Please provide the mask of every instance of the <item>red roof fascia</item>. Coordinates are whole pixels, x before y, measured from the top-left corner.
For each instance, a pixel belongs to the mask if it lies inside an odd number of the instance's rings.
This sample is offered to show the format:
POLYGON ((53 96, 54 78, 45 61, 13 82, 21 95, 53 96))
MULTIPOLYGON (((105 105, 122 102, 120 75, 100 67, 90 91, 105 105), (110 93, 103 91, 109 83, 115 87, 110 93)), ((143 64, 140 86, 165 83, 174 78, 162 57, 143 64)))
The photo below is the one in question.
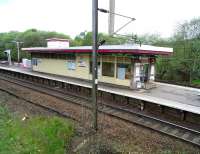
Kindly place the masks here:
MULTIPOLYGON (((142 54, 153 55, 151 54, 158 55, 169 55, 173 53, 170 52, 157 51, 143 50, 136 50, 138 49, 132 50, 123 50, 117 49, 113 50, 107 49, 99 49, 98 52, 101 53, 121 53, 138 54, 142 54)), ((49 49, 47 50, 28 50, 28 52, 33 52, 50 53, 90 53, 93 51, 89 49, 67 49, 69 50, 63 49, 49 49)))
POLYGON ((102 53, 122 53, 137 54, 144 54, 151 55, 153 54, 158 55, 156 54, 161 55, 168 55, 172 53, 170 52, 157 51, 145 50, 140 50, 137 49, 133 50, 100 50, 97 52, 102 53))

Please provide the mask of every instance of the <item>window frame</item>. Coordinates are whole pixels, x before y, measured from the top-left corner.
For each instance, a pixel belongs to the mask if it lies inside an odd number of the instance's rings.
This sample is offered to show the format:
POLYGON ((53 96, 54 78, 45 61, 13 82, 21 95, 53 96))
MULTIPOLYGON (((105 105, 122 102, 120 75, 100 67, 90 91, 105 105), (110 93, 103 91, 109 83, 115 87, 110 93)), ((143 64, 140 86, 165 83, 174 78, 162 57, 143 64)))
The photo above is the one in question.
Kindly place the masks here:
MULTIPOLYGON (((115 63, 113 62, 102 62, 102 76, 111 77, 115 78, 113 77, 115 77, 115 63), (105 67, 104 69, 105 65, 106 64, 110 64, 113 66, 108 70, 106 71, 109 71, 105 73, 104 71, 105 67), (112 72, 112 75, 106 73, 111 72, 112 72)), ((107 65, 107 67, 108 67, 108 66, 107 65)))

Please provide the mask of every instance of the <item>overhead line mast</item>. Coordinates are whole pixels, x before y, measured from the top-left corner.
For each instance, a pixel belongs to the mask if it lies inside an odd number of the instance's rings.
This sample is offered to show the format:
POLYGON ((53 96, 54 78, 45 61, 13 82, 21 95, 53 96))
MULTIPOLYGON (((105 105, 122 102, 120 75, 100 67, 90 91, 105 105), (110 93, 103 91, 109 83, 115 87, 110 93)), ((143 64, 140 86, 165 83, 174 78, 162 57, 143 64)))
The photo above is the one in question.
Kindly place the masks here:
POLYGON ((92 50, 93 48, 92 55, 92 94, 93 112, 93 127, 96 132, 98 129, 97 120, 98 122, 98 109, 97 102, 98 84, 98 78, 97 74, 98 70, 97 65, 97 61, 98 43, 98 0, 92 0, 92 25, 93 43, 92 43, 93 45, 92 50))
MULTIPOLYGON (((109 35, 113 35, 114 31, 115 18, 115 14, 111 13, 109 13, 108 24, 108 33, 109 35)), ((110 0, 109 3, 109 12, 115 12, 115 0, 110 0)))
POLYGON ((92 40, 92 94, 93 112, 93 127, 96 132, 98 129, 98 105, 97 101, 98 87, 98 74, 97 57, 98 47, 105 43, 105 40, 102 40, 98 42, 98 11, 105 13, 109 13, 109 33, 110 35, 114 35, 117 31, 118 32, 126 26, 131 22, 135 20, 135 18, 130 17, 117 13, 115 13, 115 0, 110 0, 110 10, 107 10, 98 8, 98 0, 92 0, 92 40), (114 21, 115 15, 130 19, 132 21, 130 21, 121 27, 115 32, 114 31, 114 21))

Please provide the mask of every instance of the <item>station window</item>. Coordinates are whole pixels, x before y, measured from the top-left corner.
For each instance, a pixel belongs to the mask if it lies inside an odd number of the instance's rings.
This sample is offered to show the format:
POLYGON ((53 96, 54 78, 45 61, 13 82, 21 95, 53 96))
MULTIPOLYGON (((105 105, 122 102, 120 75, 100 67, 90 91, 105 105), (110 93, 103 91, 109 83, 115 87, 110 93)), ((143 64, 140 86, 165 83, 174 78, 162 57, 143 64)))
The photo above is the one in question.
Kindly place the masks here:
POLYGON ((45 54, 43 53, 38 53, 38 57, 36 58, 41 58, 45 57, 45 54))
POLYGON ((74 54, 68 54, 66 55, 67 63, 68 70, 76 70, 76 55, 74 54))
POLYGON ((60 59, 66 59, 66 55, 64 54, 57 54, 57 57, 55 58, 60 59))
POLYGON ((131 65, 129 64, 119 64, 121 63, 117 64, 117 78, 122 80, 127 79, 131 79, 131 65))
POLYGON ((105 76, 114 77, 114 70, 115 66, 114 68, 114 63, 108 62, 103 62, 102 65, 102 75, 105 76))
MULTIPOLYGON (((100 56, 97 56, 97 60, 98 70, 98 76, 99 76, 103 75, 101 73, 100 60, 100 56)), ((90 59, 89 68, 89 73, 92 74, 92 55, 90 55, 90 59)))
MULTIPOLYGON (((90 61, 89 73, 92 74, 92 61, 90 61)), ((100 70, 100 62, 98 62, 98 73, 100 70)))
POLYGON ((67 63, 68 70, 75 70, 76 68, 76 61, 72 60, 68 60, 67 63))
POLYGON ((66 57, 67 60, 76 60, 76 55, 74 54, 67 54, 66 57))
POLYGON ((52 59, 53 59, 55 54, 51 53, 49 53, 49 58, 52 59))
POLYGON ((37 66, 38 64, 37 58, 32 58, 32 64, 33 66, 37 66))
POLYGON ((41 58, 41 53, 32 53, 32 57, 37 58, 41 58))
POLYGON ((43 58, 50 58, 50 54, 43 54, 43 56, 42 54, 43 58))

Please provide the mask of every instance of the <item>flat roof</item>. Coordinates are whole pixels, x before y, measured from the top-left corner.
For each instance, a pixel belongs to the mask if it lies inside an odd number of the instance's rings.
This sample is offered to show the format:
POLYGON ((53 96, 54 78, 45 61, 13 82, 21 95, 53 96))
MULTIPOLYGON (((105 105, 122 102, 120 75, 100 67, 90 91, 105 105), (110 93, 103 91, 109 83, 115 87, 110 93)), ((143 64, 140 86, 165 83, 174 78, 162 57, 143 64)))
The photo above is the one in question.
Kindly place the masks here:
POLYGON ((58 41, 65 42, 69 42, 69 39, 65 39, 57 38, 48 38, 50 39, 46 39, 46 41, 58 41))
MULTIPOLYGON (((173 48, 160 47, 147 45, 141 45, 141 46, 136 44, 134 45, 126 44, 128 45, 104 45, 99 47, 98 52, 101 53, 123 53, 136 54, 159 55, 169 55, 173 53, 173 48)), ((92 46, 79 46, 75 47, 65 47, 54 48, 42 47, 38 47, 22 48, 22 50, 33 53, 33 52, 50 53, 69 53, 73 52, 78 53, 88 53, 92 52, 92 46)))
MULTIPOLYGON (((128 89, 108 86, 106 85, 101 85, 101 83, 98 87, 98 90, 128 97, 141 100, 160 105, 167 106, 171 108, 172 108, 189 112, 197 114, 200 114, 200 99, 199 92, 200 94, 200 89, 181 86, 173 85, 162 83, 155 83, 157 84, 157 88, 145 91, 139 91, 128 89)), ((89 88, 92 88, 92 84, 90 82, 74 78, 63 77, 59 76, 43 74, 38 72, 33 72, 29 70, 20 68, 18 67, 12 67, 0 66, 0 69, 8 70, 34 76, 38 76, 43 78, 55 80, 71 84, 89 88)))

